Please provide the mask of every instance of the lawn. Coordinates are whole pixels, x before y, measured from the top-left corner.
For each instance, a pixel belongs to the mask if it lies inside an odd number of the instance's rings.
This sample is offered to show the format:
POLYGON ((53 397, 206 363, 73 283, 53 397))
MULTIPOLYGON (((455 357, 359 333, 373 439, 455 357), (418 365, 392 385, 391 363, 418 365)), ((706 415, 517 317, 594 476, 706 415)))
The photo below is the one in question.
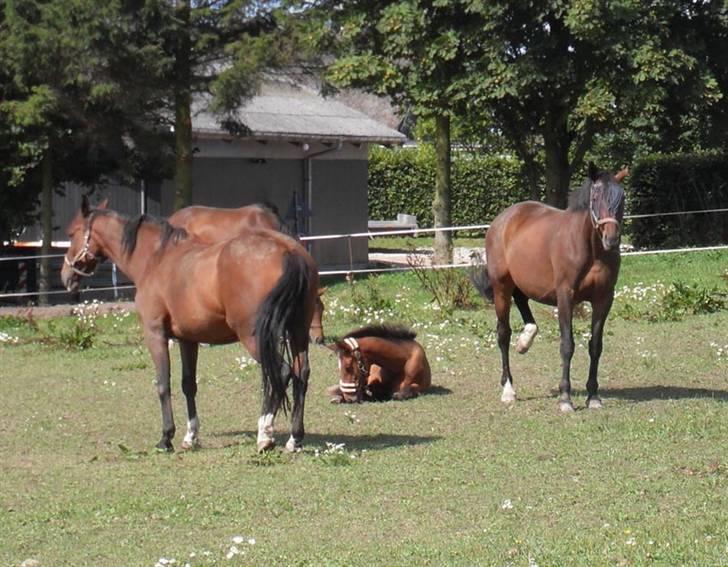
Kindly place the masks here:
MULTIPOLYGON (((301 454, 255 454, 255 431, 260 403, 258 369, 237 346, 201 348, 198 402, 203 449, 163 455, 152 450, 160 435, 160 415, 151 365, 133 314, 93 318, 93 328, 70 318, 48 321, 0 318, 2 399, 0 417, 0 565, 17 565, 33 557, 42 565, 475 565, 728 565, 728 309, 719 306, 728 292, 726 251, 624 259, 614 310, 608 321, 600 377, 603 411, 584 410, 589 319, 576 318, 573 372, 575 414, 561 416, 555 407, 559 375, 558 326, 549 307, 534 309, 541 331, 528 355, 511 357, 518 402, 510 407, 500 403, 500 360, 495 342, 493 310, 472 295, 473 309, 451 309, 434 301, 412 274, 397 274, 331 285, 324 297, 326 335, 338 336, 362 324, 381 320, 406 322, 415 328, 433 366, 433 392, 411 401, 347 405, 330 405, 324 389, 337 380, 337 360, 326 348, 312 347, 312 376, 306 408, 306 447, 301 454)), ((177 347, 173 346, 174 403, 179 447, 185 427, 184 399, 179 390, 177 347)), ((287 437, 287 418, 276 421, 281 446, 287 437)))

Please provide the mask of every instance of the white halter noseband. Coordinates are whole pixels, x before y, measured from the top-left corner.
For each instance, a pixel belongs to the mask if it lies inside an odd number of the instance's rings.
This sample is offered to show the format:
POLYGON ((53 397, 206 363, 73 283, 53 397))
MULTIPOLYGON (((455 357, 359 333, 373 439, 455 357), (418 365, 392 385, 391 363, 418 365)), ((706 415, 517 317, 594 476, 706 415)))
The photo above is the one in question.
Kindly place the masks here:
POLYGON ((84 243, 79 252, 74 256, 73 260, 69 260, 67 254, 64 258, 64 263, 76 274, 83 277, 91 276, 96 271, 86 272, 76 267, 76 263, 82 260, 91 259, 98 259, 98 256, 90 252, 91 225, 92 215, 89 215, 86 229, 84 233, 84 243))

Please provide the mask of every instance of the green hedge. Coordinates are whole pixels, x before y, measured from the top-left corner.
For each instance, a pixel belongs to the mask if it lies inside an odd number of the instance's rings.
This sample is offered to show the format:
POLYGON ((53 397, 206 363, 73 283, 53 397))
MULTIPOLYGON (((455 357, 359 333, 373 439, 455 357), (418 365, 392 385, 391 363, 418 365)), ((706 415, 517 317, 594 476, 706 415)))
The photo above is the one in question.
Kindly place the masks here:
MULTIPOLYGON (((420 227, 433 227, 432 205, 435 182, 435 153, 431 145, 421 145, 416 148, 387 149, 378 147, 371 150, 369 160, 369 218, 380 220, 395 219, 398 213, 414 214, 420 227)), ((512 204, 530 198, 525 178, 521 171, 521 163, 515 158, 480 156, 462 152, 454 152, 452 164, 452 221, 454 225, 482 224, 490 221, 501 211, 512 204)))
MULTIPOLYGON (((663 212, 702 210, 728 207, 728 155, 720 152, 698 153, 651 156, 636 163, 630 174, 628 196, 629 214, 645 214, 663 212)), ((634 245, 640 248, 672 247, 710 245, 728 242, 728 213, 665 216, 632 220, 631 232, 634 245)))

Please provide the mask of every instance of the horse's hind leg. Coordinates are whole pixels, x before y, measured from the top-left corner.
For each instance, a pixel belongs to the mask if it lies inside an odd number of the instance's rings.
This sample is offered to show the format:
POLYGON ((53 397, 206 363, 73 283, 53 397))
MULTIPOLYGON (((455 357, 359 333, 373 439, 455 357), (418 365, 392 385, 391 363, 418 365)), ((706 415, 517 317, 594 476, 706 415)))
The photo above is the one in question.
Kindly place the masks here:
POLYGON ((296 356, 294 360, 293 395, 293 403, 291 419, 291 435, 286 444, 285 449, 290 452, 296 452, 301 450, 303 439, 305 434, 304 425, 304 412, 305 400, 310 372, 308 349, 306 348, 296 356))
POLYGON ((513 295, 514 301, 521 315, 524 322, 524 329, 520 334, 516 344, 516 351, 521 354, 525 354, 529 350, 538 331, 533 315, 528 304, 528 299, 519 288, 515 288, 513 295))
POLYGON ((179 343, 182 366, 182 389, 186 398, 188 418, 187 425, 187 430, 182 445, 183 449, 193 449, 199 447, 199 422, 196 407, 196 396, 197 390, 196 371, 199 345, 197 343, 180 340, 179 343))
POLYGON ((516 392, 513 386, 513 381, 509 364, 509 346, 512 333, 509 320, 511 297, 511 293, 505 293, 501 290, 494 294, 494 301, 497 318, 497 331, 498 343, 501 354, 502 366, 501 386, 503 387, 501 402, 512 402, 516 400, 516 392))

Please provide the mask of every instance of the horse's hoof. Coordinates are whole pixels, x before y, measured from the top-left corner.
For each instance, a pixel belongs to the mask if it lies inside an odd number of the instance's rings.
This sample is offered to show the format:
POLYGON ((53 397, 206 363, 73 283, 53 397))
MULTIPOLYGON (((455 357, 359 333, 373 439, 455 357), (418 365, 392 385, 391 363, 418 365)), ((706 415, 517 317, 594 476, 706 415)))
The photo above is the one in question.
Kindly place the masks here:
POLYGON ((519 354, 523 354, 527 353, 533 343, 535 337, 538 332, 538 328, 536 324, 530 323, 525 325, 524 329, 519 336, 516 345, 516 350, 519 354))
POLYGON ((257 443, 257 449, 258 453, 263 453, 272 450, 275 446, 275 440, 264 440, 257 443))
POLYGON ((172 443, 168 440, 161 440, 155 447, 156 450, 160 452, 173 452, 174 450, 172 443))
POLYGON ((561 413, 572 413, 575 411, 573 405, 571 401, 559 401, 558 406, 559 409, 561 413))
POLYGON ((193 451, 201 448, 201 444, 200 444, 199 440, 196 439, 192 441, 184 440, 182 444, 181 445, 181 449, 185 451, 193 451))
POLYGON ((292 453, 296 453, 302 451, 303 447, 301 442, 296 442, 293 438, 289 438, 285 446, 285 452, 292 453))
POLYGON ((586 405, 588 409, 601 409, 604 407, 600 398, 596 396, 595 396, 588 399, 586 405))
POLYGON ((506 382, 506 383, 503 387, 501 398, 502 403, 511 403, 515 402, 517 398, 515 390, 510 382, 506 382))
POLYGON ((334 396, 330 398, 330 403, 335 404, 339 404, 343 403, 343 398, 340 396, 334 396))

